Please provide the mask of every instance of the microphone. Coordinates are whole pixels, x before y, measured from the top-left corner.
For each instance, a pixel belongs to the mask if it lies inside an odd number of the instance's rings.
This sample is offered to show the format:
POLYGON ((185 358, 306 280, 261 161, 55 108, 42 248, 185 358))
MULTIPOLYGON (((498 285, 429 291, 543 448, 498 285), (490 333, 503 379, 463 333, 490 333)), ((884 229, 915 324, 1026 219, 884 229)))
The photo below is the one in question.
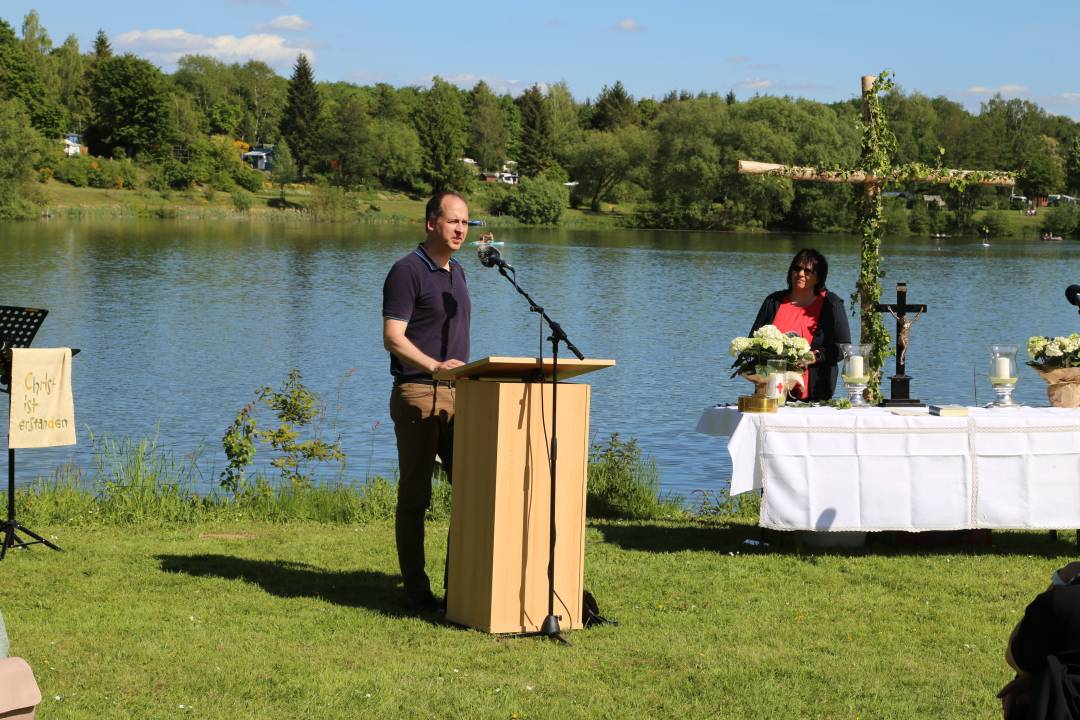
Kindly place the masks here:
POLYGON ((498 250, 493 246, 486 244, 481 244, 478 248, 477 252, 480 263, 485 267, 496 267, 507 270, 514 271, 513 266, 502 259, 498 250))
POLYGON ((1073 305, 1080 306, 1080 285, 1074 284, 1066 288, 1065 295, 1068 302, 1073 305))

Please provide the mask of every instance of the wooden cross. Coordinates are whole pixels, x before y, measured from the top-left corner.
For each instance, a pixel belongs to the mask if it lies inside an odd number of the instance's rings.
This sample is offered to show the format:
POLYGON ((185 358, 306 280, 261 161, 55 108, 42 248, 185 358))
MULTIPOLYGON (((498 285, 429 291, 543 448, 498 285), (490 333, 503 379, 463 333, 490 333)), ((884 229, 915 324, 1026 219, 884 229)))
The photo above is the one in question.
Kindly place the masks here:
MULTIPOLYGON (((928 184, 948 184, 957 180, 974 185, 997 186, 1015 186, 1015 176, 1010 173, 946 169, 932 170, 928 175, 912 177, 909 173, 901 170, 885 176, 879 176, 862 170, 844 171, 820 170, 812 167, 796 166, 740 160, 738 164, 738 173, 750 175, 769 175, 801 181, 836 183, 861 184, 868 200, 876 200, 885 182, 904 182, 928 184)), ((869 326, 876 310, 874 306, 876 300, 867 289, 859 285, 862 338, 872 335, 869 326)), ((865 76, 861 78, 864 120, 868 125, 874 122, 871 116, 870 95, 877 77, 865 76)), ((876 373, 881 368, 870 368, 876 373)))
POLYGON ((924 405, 919 400, 911 399, 909 385, 911 378, 906 374, 905 361, 910 339, 910 328, 927 309, 926 304, 907 304, 907 284, 901 282, 896 285, 897 302, 892 304, 882 303, 875 304, 874 310, 881 313, 888 312, 896 319, 896 375, 890 376, 891 386, 890 398, 883 401, 884 406, 919 406, 924 405), (913 318, 907 319, 907 312, 916 312, 913 318))

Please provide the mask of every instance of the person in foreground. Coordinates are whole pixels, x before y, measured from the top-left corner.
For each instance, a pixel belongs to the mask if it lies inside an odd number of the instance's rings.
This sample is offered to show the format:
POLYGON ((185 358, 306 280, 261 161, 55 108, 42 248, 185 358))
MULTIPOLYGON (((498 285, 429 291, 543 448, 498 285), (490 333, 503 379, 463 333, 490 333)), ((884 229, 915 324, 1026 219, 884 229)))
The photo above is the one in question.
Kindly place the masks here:
POLYGON ((1005 660, 1018 674, 997 694, 1003 705, 1004 717, 1008 720, 1035 718, 1080 718, 1080 677, 1076 673, 1080 668, 1080 562, 1071 562, 1053 573, 1050 586, 1028 605, 1023 617, 1013 630, 1006 647, 1005 660))
POLYGON ((813 249, 807 248, 799 251, 792 260, 787 275, 787 289, 774 292, 765 297, 749 334, 765 325, 772 324, 785 333, 795 332, 809 342, 816 359, 803 375, 805 390, 795 387, 792 392, 794 399, 809 401, 823 401, 831 399, 835 390, 840 355, 839 344, 851 343, 850 332, 842 298, 826 289, 828 263, 824 255, 813 249))
POLYGON ((452 256, 460 249, 468 233, 469 209, 464 199, 455 193, 438 193, 426 204, 426 241, 393 265, 385 280, 383 290, 383 341, 390 354, 390 370, 394 381, 389 404, 396 435, 400 473, 395 521, 397 553, 405 591, 411 605, 418 610, 435 610, 438 606, 425 570, 424 518, 432 496, 432 477, 437 454, 450 479, 452 464, 455 391, 453 384, 432 379, 435 373, 464 365, 469 359, 471 306, 463 268, 452 256))

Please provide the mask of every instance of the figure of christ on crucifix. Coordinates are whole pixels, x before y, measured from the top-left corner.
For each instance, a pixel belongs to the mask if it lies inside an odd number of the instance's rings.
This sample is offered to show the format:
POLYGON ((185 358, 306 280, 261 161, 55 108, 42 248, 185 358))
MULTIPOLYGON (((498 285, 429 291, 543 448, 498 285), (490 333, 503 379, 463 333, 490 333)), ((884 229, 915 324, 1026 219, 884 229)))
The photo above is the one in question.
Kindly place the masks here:
POLYGON ((902 282, 896 285, 897 302, 891 304, 881 303, 873 305, 876 312, 888 312, 896 319, 896 375, 890 376, 891 386, 890 398, 881 402, 885 406, 923 406, 919 400, 911 399, 909 386, 911 377, 907 375, 905 366, 906 356, 910 341, 911 327, 927 309, 926 304, 907 304, 907 284, 902 282), (914 317, 908 318, 907 312, 915 312, 914 317))

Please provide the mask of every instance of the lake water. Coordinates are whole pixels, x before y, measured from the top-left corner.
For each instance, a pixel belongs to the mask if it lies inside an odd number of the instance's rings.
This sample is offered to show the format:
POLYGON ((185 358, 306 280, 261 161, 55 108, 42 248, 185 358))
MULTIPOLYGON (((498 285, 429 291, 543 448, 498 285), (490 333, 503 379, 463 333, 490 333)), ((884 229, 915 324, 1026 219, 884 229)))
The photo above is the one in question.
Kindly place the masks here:
MULTIPOLYGON (((325 435, 341 437, 350 480, 394 472, 397 457, 387 408, 390 380, 381 338, 381 286, 388 267, 423 238, 420 226, 332 226, 124 221, 77 223, 51 222, 0 224, 1 304, 47 308, 50 312, 33 345, 81 347, 72 372, 80 443, 72 448, 19 451, 19 485, 68 462, 92 469, 90 434, 137 439, 153 437, 178 457, 196 454, 205 488, 213 486, 226 461, 219 438, 260 385, 278 386, 293 366, 326 401, 325 435)), ((830 258, 829 287, 846 299, 854 286, 860 249, 857 237, 521 229, 496 232, 521 284, 588 357, 617 359, 617 367, 594 374, 591 430, 596 441, 618 431, 656 459, 664 489, 689 498, 697 489, 717 493, 731 478, 724 440, 695 434, 694 426, 703 408, 750 392, 748 382, 730 376, 729 340, 746 333, 765 294, 784 286, 785 270, 795 250, 815 246, 830 258)), ((913 327, 908 363, 913 396, 936 403, 989 401, 987 344, 1009 342, 1023 346, 1030 335, 1080 331, 1080 315, 1064 299, 1064 287, 1080 281, 1080 243, 1005 239, 984 248, 978 240, 910 238, 883 243, 884 301, 893 301, 896 281, 909 282, 909 302, 928 304, 929 310, 913 327)), ((536 315, 498 272, 480 266, 470 246, 461 253, 473 300, 473 360, 488 355, 550 355, 536 315)), ((1046 405, 1045 385, 1030 368, 1022 367, 1016 397, 1024 403, 1046 405)))

